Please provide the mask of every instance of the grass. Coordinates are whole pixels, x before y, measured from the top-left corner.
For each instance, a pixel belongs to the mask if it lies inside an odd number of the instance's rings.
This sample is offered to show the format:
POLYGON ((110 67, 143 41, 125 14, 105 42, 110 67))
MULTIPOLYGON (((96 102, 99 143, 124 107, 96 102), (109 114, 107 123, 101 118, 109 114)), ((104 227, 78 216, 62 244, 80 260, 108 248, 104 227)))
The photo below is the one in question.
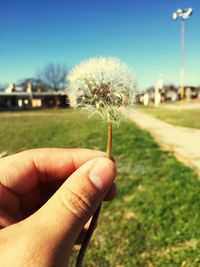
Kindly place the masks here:
MULTIPOLYGON (((142 131, 130 122, 123 122, 120 127, 114 129, 114 143, 113 151, 118 167, 118 175, 117 179, 118 191, 117 198, 111 203, 104 203, 98 227, 94 235, 85 260, 85 267, 111 267, 115 266, 122 267, 200 267, 200 210, 199 206, 200 200, 200 183, 192 170, 176 161, 172 154, 162 151, 147 132, 142 131)), ((1 142, 0 151, 7 150, 11 153, 34 147, 85 147, 105 150, 106 134, 105 125, 96 119, 88 120, 84 114, 70 110, 53 110, 47 111, 12 113, 0 113, 0 136, 1 142)), ((70 265, 72 267, 77 255, 77 249, 75 249, 70 265)))
POLYGON ((200 109, 181 109, 173 110, 161 108, 149 107, 139 107, 139 111, 140 110, 149 114, 157 118, 172 124, 181 126, 200 129, 200 109))

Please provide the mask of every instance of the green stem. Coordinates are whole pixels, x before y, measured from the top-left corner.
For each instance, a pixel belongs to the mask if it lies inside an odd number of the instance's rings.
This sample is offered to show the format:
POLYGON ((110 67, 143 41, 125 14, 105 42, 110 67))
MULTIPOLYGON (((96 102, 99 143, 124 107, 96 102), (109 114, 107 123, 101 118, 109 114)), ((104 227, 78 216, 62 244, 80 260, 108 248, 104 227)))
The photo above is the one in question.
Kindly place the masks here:
MULTIPOLYGON (((91 238, 95 228, 96 227, 100 212, 101 208, 101 203, 93 215, 93 216, 88 230, 81 246, 81 248, 79 252, 76 264, 76 267, 82 267, 85 254, 91 238)), ((106 152, 107 158, 111 159, 112 147, 112 123, 110 120, 110 115, 108 112, 107 117, 108 130, 107 139, 107 148, 106 152)))
POLYGON ((110 119, 110 115, 108 112, 107 117, 108 130, 107 139, 107 148, 106 155, 107 153, 107 158, 111 159, 112 149, 112 123, 110 119))

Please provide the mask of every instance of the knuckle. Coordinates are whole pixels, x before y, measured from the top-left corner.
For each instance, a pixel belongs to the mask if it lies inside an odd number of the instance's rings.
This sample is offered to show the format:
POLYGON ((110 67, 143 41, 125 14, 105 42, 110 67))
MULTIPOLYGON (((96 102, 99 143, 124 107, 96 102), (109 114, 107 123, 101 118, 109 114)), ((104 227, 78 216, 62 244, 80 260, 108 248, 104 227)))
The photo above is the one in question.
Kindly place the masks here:
POLYGON ((66 208, 74 215, 79 218, 83 218, 84 217, 88 218, 89 217, 93 214, 94 210, 92 203, 92 198, 91 194, 88 198, 88 192, 84 192, 86 191, 82 189, 81 192, 78 193, 73 190, 74 189, 68 188, 67 189, 67 190, 62 198, 62 202, 65 207, 66 208))

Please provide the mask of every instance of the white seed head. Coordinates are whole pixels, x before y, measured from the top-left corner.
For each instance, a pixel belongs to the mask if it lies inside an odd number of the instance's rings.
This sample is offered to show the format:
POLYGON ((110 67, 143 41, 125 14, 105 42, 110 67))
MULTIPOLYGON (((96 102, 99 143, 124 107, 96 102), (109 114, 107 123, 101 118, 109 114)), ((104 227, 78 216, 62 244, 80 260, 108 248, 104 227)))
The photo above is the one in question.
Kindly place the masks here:
POLYGON ((121 113, 119 110, 120 107, 124 107, 132 103, 134 98, 135 87, 134 82, 133 76, 129 69, 127 65, 123 63, 118 59, 113 58, 98 57, 100 58, 93 58, 87 61, 85 61, 74 67, 67 77, 69 84, 69 98, 76 100, 76 107, 81 107, 89 109, 92 109, 92 113, 97 113, 104 117, 109 114, 112 121, 117 121, 120 117, 121 113))

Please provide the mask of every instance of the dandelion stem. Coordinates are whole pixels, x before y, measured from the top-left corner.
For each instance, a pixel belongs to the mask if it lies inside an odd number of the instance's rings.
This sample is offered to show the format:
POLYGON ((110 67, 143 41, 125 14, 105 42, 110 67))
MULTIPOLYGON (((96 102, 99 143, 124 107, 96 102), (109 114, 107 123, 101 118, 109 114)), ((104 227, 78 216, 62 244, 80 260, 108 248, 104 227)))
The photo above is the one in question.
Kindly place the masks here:
MULTIPOLYGON (((96 227, 99 216, 101 209, 101 203, 93 215, 93 216, 88 230, 81 246, 81 248, 79 252, 76 264, 76 267, 82 267, 85 254, 91 238, 95 228, 96 227)), ((107 158, 111 159, 112 147, 112 123, 110 120, 110 115, 108 112, 107 117, 108 130, 107 139, 107 148, 106 152, 107 158)))
POLYGON ((111 159, 112 147, 112 123, 110 119, 110 115, 111 114, 107 113, 107 119, 108 127, 107 142, 107 148, 106 155, 107 153, 107 158, 111 159))
POLYGON ((91 238, 97 223, 101 208, 101 203, 95 212, 93 216, 88 230, 81 246, 81 248, 79 252, 76 264, 76 267, 81 267, 83 266, 83 262, 85 254, 91 238))

